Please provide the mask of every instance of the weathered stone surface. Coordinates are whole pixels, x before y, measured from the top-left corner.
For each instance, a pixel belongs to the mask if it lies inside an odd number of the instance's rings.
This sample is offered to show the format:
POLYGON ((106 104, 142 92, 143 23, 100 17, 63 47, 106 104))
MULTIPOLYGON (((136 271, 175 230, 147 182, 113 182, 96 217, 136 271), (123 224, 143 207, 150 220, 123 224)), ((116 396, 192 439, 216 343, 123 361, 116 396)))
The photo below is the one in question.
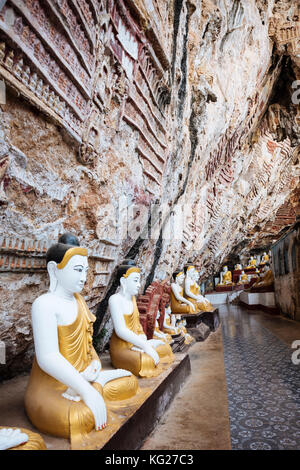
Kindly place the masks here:
MULTIPOLYGON (((268 245, 282 229, 299 215, 299 85, 294 83, 300 79, 299 62, 299 6, 296 1, 230 0, 123 1, 44 2, 36 0, 7 1, 0 13, 0 79, 6 84, 6 103, 0 104, 0 238, 49 243, 65 230, 74 232, 93 255, 85 294, 90 306, 97 315, 95 340, 99 349, 104 348, 110 336, 111 326, 107 310, 107 298, 116 290, 114 268, 125 256, 134 257, 141 268, 145 288, 155 279, 169 278, 173 271, 191 260, 197 265, 203 279, 217 272, 225 259, 236 249, 247 254, 249 247, 268 245)), ((12 375, 29 364, 32 353, 32 336, 30 322, 30 305, 47 287, 45 266, 35 267, 36 255, 28 250, 24 255, 29 264, 23 273, 17 267, 21 252, 16 249, 10 260, 3 261, 0 270, 1 303, 0 330, 10 356, 1 377, 12 375)))

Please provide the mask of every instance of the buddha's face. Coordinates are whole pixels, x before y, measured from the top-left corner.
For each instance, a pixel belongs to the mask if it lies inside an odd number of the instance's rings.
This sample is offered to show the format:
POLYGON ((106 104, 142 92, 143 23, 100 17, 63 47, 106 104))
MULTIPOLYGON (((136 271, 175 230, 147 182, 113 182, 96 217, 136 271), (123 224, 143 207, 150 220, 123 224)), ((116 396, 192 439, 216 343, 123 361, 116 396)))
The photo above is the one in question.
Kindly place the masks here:
POLYGON ((196 268, 191 267, 193 268, 191 268, 187 271, 187 275, 192 279, 194 279, 195 269, 196 268))
POLYGON ((224 272, 227 272, 228 271, 228 267, 226 265, 224 268, 224 272))
POLYGON ((126 278, 123 277, 121 281, 122 283, 123 289, 125 289, 126 293, 132 296, 136 296, 138 293, 141 286, 140 279, 140 273, 134 272, 133 272, 126 278))
POLYGON ((179 285, 183 285, 182 284, 184 280, 184 275, 183 273, 181 274, 180 275, 176 277, 176 281, 179 285))
POLYGON ((73 293, 77 293, 81 292, 83 288, 86 281, 88 269, 88 257, 79 255, 74 255, 63 269, 58 269, 56 266, 55 274, 58 284, 59 285, 69 292, 73 293))

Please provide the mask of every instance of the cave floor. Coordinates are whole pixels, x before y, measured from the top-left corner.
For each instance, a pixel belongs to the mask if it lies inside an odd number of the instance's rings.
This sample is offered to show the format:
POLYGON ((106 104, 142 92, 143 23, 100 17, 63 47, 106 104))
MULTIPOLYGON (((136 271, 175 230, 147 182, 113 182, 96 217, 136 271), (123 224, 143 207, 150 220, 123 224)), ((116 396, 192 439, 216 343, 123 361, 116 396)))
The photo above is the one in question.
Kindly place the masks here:
POLYGON ((216 333, 212 333, 205 342, 194 344, 189 351, 191 361, 192 373, 154 431, 146 440, 141 449, 183 450, 194 449, 206 450, 249 449, 300 449, 300 366, 292 363, 292 352, 291 345, 294 340, 300 340, 300 324, 279 316, 273 316, 260 311, 248 310, 235 305, 221 305, 219 309, 222 325, 216 333))

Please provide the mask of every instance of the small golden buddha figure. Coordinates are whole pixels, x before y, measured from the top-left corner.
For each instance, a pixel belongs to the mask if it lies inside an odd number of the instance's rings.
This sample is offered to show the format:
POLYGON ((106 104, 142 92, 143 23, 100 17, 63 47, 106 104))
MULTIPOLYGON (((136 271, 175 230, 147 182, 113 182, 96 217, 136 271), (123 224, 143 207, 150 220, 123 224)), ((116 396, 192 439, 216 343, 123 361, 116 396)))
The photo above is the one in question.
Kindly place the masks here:
MULTIPOLYGON (((107 424, 107 415, 106 402, 114 402, 134 397, 139 389, 136 377, 127 370, 102 370, 101 362, 92 344, 93 324, 96 318, 90 311, 84 299, 79 293, 83 289, 86 279, 88 267, 87 250, 80 247, 77 238, 70 234, 64 234, 57 244, 51 246, 46 254, 50 285, 49 292, 37 298, 32 307, 32 323, 36 356, 34 360, 25 396, 25 407, 27 415, 36 428, 47 434, 70 439, 72 448, 77 447, 91 431, 104 429, 107 424)), ((99 433, 92 434, 97 441, 99 433)))
POLYGON ((185 318, 184 320, 181 319, 181 315, 176 315, 177 325, 177 326, 179 329, 182 336, 184 336, 185 340, 184 342, 187 346, 196 340, 187 332, 186 326, 186 322, 185 318))
POLYGON ((263 264, 265 264, 269 262, 269 255, 265 252, 264 252, 262 257, 261 260, 261 264, 260 262, 261 266, 263 264))
POLYGON ((235 266, 235 270, 240 271, 242 270, 242 265, 240 264, 236 264, 235 266))
POLYGON ((247 275, 243 270, 240 276, 239 282, 238 283, 239 285, 243 284, 247 284, 248 282, 248 277, 247 275))
POLYGON ((195 279, 198 279, 198 273, 194 266, 188 266, 186 270, 185 285, 185 298, 191 302, 192 302, 195 307, 195 312, 197 313, 203 311, 213 311, 214 309, 210 302, 206 299, 200 293, 200 288, 195 279))
POLYGON ((146 336, 140 323, 136 299, 140 286, 140 269, 136 266, 132 260, 125 260, 118 270, 117 277, 120 283, 120 291, 109 298, 109 306, 114 329, 110 342, 110 354, 112 362, 115 367, 120 367, 125 368, 137 376, 144 377, 153 377, 157 376, 173 362, 175 358, 170 345, 164 341, 156 339, 147 340, 146 336))
POLYGON ((195 313, 195 308, 194 304, 183 296, 183 288, 182 286, 184 282, 185 278, 184 274, 181 270, 181 272, 177 272, 173 273, 173 278, 174 282, 171 285, 171 296, 170 294, 171 302, 171 310, 173 314, 180 313, 195 313))
POLYGON ((266 263, 264 268, 262 278, 259 280, 254 284, 253 284, 252 288, 264 288, 273 286, 274 282, 274 277, 273 272, 270 267, 270 263, 266 263))
POLYGON ((256 268, 256 258, 255 260, 253 256, 251 256, 249 262, 248 266, 247 267, 248 269, 252 268, 256 268))
POLYGON ((229 271, 227 266, 224 266, 223 270, 220 274, 221 280, 218 286, 231 286, 235 284, 232 281, 232 275, 231 271, 229 271))

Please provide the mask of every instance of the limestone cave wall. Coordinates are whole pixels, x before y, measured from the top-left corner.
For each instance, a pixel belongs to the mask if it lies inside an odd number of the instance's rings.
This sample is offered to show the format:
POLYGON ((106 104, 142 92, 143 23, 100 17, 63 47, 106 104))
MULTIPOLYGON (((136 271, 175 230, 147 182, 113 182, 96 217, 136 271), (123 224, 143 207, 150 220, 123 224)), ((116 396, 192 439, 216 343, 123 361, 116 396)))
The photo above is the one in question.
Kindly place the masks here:
POLYGON ((251 0, 117 0, 7 0, 0 12, 0 275, 0 339, 6 347, 6 365, 0 365, 0 377, 4 378, 29 369, 33 353, 30 313, 32 300, 47 289, 45 254, 47 248, 64 230, 76 233, 90 254, 90 271, 84 293, 91 309, 96 314, 95 343, 99 350, 107 343, 111 331, 107 306, 108 297, 115 289, 114 268, 125 256, 135 258, 142 270, 144 288, 154 279, 169 278, 173 271, 191 260, 198 266, 203 280, 218 271, 224 259, 240 246, 246 251, 257 244, 266 245, 278 235, 275 220, 280 209, 294 221, 299 213, 299 161, 300 13, 297 1, 251 0))

